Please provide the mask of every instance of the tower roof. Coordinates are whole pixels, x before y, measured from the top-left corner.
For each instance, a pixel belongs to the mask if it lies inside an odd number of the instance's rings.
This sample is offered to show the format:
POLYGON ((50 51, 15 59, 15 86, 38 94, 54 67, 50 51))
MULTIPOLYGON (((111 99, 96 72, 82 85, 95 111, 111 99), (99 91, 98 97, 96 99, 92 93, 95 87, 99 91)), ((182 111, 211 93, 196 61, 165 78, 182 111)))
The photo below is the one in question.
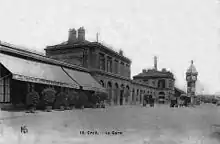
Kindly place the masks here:
POLYGON ((193 63, 193 60, 191 60, 191 64, 189 68, 188 68, 186 73, 194 74, 198 74, 198 73, 193 63))

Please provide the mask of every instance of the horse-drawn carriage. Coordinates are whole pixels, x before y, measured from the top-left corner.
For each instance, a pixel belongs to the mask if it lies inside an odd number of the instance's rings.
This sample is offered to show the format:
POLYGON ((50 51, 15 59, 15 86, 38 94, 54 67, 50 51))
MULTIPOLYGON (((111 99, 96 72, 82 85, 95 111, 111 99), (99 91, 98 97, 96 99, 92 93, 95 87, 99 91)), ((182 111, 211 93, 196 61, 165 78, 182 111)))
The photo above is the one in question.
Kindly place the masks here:
POLYGON ((191 101, 190 97, 185 94, 181 94, 179 98, 179 106, 181 107, 185 106, 185 107, 189 106, 189 105, 191 101))
POLYGON ((143 106, 146 106, 148 103, 152 108, 154 105, 154 99, 152 95, 144 95, 143 104, 143 106))
POLYGON ((183 106, 187 107, 190 103, 190 96, 189 98, 186 94, 182 94, 178 97, 172 97, 170 103, 170 107, 183 107, 183 106))

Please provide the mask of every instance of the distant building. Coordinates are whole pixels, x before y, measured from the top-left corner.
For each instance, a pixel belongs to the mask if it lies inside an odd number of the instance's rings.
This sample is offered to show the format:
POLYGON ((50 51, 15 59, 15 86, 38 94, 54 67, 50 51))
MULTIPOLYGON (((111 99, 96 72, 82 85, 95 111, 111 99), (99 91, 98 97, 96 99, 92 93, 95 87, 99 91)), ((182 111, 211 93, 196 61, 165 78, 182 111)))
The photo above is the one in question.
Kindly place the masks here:
POLYGON ((73 29, 69 29, 69 34, 68 41, 57 45, 52 46, 48 46, 45 50, 46 52, 46 56, 55 59, 86 68, 95 79, 104 87, 108 89, 109 97, 109 103, 112 104, 135 103, 138 101, 141 103, 142 98, 145 92, 146 92, 151 90, 155 88, 142 82, 132 81, 131 78, 131 61, 129 58, 125 57, 123 51, 121 50, 118 52, 101 43, 97 42, 89 42, 85 37, 85 29, 82 27, 77 30, 73 29))
POLYGON ((134 81, 141 81, 145 83, 154 87, 155 89, 154 93, 153 94, 156 99, 156 101, 159 101, 163 103, 169 100, 171 96, 173 96, 175 91, 174 90, 174 86, 175 80, 173 75, 174 74, 169 71, 168 71, 164 68, 160 71, 158 70, 157 65, 157 59, 158 58, 154 57, 154 68, 152 69, 145 70, 145 69, 139 74, 135 76, 133 76, 134 81))

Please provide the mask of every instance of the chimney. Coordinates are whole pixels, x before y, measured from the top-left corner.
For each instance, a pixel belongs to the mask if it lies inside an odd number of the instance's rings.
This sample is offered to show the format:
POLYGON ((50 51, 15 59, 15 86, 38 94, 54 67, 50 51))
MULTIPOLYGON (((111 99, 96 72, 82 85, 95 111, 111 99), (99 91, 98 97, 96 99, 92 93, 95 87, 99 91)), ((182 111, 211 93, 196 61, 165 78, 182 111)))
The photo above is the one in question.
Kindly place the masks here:
POLYGON ((83 42, 81 41, 85 41, 85 31, 84 27, 80 27, 78 30, 78 41, 83 42))
POLYGON ((166 68, 164 68, 163 67, 162 72, 167 72, 166 68))
POLYGON ((76 42, 77 38, 76 37, 76 31, 73 27, 73 29, 69 29, 69 33, 68 42, 69 43, 71 44, 76 42))
POLYGON ((157 70, 157 58, 158 57, 154 56, 154 69, 157 70))
POLYGON ((119 50, 119 55, 123 56, 123 51, 121 50, 119 50))

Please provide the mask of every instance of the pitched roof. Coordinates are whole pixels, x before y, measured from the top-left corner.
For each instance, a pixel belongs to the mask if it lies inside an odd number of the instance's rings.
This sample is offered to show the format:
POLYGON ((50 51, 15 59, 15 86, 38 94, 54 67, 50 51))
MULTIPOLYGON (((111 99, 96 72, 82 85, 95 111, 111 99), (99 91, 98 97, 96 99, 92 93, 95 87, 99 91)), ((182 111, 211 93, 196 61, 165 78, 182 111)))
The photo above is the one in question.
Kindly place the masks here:
POLYGON ((98 42, 92 42, 85 40, 83 41, 77 41, 73 43, 68 43, 68 41, 55 45, 51 46, 46 46, 48 47, 44 49, 47 50, 54 49, 58 48, 58 49, 62 47, 66 47, 67 49, 67 47, 78 46, 88 46, 92 47, 92 46, 104 48, 105 49, 116 54, 117 55, 119 55, 130 62, 131 62, 131 58, 130 60, 129 58, 119 54, 119 53, 109 46, 106 46, 105 44, 98 42))
POLYGON ((177 91, 181 93, 182 94, 186 94, 186 92, 176 87, 174 87, 175 91, 177 91))
POLYGON ((198 73, 193 63, 193 61, 191 61, 191 65, 190 66, 187 70, 187 73, 197 74, 198 73))
POLYGON ((59 44, 49 46, 48 45, 46 49, 51 49, 55 47, 59 47, 68 46, 79 45, 90 44, 91 42, 87 40, 82 41, 78 41, 77 39, 77 41, 73 43, 69 43, 68 41, 65 41, 59 44))
POLYGON ((150 70, 149 70, 145 72, 139 73, 138 75, 134 76, 134 78, 138 78, 143 77, 141 78, 145 77, 149 77, 160 78, 170 78, 174 79, 173 74, 170 72, 165 71, 167 72, 158 71, 153 69, 152 69, 150 70))
POLYGON ((39 53, 35 52, 22 48, 21 48, 18 46, 14 45, 4 42, 0 41, 0 50, 3 51, 19 55, 29 57, 36 60, 46 62, 51 64, 58 65, 74 69, 82 71, 84 71, 88 72, 89 71, 85 68, 75 65, 67 63, 53 59, 49 58, 46 56, 39 53))

